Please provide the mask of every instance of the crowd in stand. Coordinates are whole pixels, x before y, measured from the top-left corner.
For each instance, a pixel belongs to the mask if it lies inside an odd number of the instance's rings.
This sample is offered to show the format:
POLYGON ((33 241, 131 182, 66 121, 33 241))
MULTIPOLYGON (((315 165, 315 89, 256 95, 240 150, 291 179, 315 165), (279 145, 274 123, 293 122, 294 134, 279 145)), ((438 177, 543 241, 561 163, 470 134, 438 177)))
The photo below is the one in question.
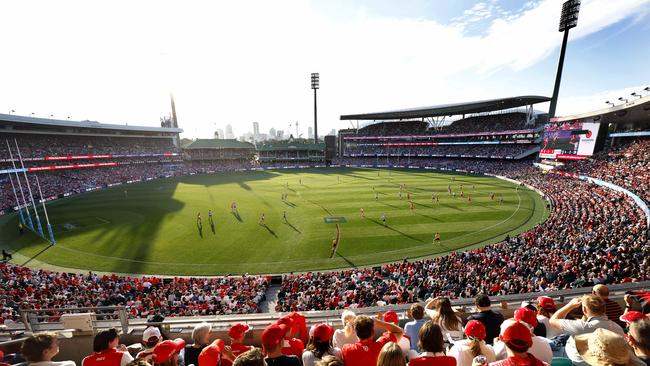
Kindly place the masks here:
POLYGON ((650 202, 650 140, 645 139, 630 142, 617 147, 611 148, 596 154, 590 158, 582 161, 569 163, 560 169, 565 171, 600 179, 620 186, 634 192, 647 202, 650 202))
MULTIPOLYGON (((336 330, 328 323, 313 324, 308 331, 305 315, 294 311, 262 327, 260 349, 245 341, 252 328, 249 324, 237 323, 228 328, 227 338, 210 341, 212 328, 207 322, 194 326, 190 343, 181 338, 171 339, 161 326, 149 326, 143 332, 141 342, 127 346, 120 343, 120 334, 114 329, 101 331, 94 336, 92 353, 83 358, 81 366, 275 366, 542 366, 564 364, 583 366, 646 366, 650 364, 650 321, 648 315, 633 309, 635 302, 631 296, 625 298, 625 310, 609 298, 609 289, 603 285, 596 285, 591 294, 575 298, 559 307, 551 297, 541 296, 534 301, 525 301, 507 320, 501 312, 493 311, 491 299, 483 293, 475 297, 476 312, 461 314, 451 307, 449 299, 445 297, 429 298, 424 306, 414 303, 405 314, 406 321, 400 327, 400 316, 388 305, 374 317, 346 312, 342 314, 342 327, 336 330)), ((75 366, 75 361, 51 361, 59 352, 58 336, 53 333, 37 333, 23 341, 20 355, 13 355, 37 366, 75 366)))
POLYGON ((425 135, 448 134, 461 133, 506 131, 519 130, 535 127, 527 124, 527 114, 519 112, 508 113, 473 116, 458 120, 448 125, 435 128, 428 128, 428 124, 422 121, 388 122, 373 123, 358 130, 358 135, 363 136, 388 136, 425 135))
POLYGON ((15 143, 17 142, 23 159, 36 158, 43 158, 47 156, 97 155, 112 154, 121 155, 160 154, 180 151, 173 144, 171 138, 143 138, 88 136, 76 135, 72 139, 69 135, 13 134, 0 133, 0 159, 9 159, 10 155, 5 140, 10 142, 11 153, 17 158, 15 143))
POLYGON ((532 149, 537 146, 529 144, 499 144, 495 145, 442 145, 420 146, 367 146, 358 145, 351 147, 346 147, 344 156, 365 155, 416 156, 421 155, 432 156, 447 156, 445 155, 480 157, 493 157, 504 158, 508 157, 512 158, 516 156, 532 149))
MULTIPOLYGON (((164 280, 158 277, 131 277, 100 275, 89 273, 85 275, 54 272, 42 270, 34 270, 24 267, 2 263, 0 267, 0 307, 2 311, 0 321, 6 324, 18 321, 18 309, 36 309, 107 306, 124 306, 131 317, 138 318, 146 318, 155 314, 167 316, 187 316, 254 313, 259 312, 258 304, 264 300, 270 279, 263 276, 222 277, 216 278, 176 278, 164 280)), ((61 312, 49 312, 50 321, 56 321, 61 312)))

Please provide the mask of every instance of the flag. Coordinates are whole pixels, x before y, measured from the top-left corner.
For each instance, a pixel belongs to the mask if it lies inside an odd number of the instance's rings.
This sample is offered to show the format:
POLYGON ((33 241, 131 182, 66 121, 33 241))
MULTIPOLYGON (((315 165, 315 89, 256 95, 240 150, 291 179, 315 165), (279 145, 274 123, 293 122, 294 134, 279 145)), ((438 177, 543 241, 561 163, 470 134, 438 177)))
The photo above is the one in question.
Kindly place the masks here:
POLYGON ((643 291, 639 290, 632 290, 626 292, 626 295, 629 295, 630 297, 641 305, 642 311, 645 314, 650 313, 650 292, 643 291))

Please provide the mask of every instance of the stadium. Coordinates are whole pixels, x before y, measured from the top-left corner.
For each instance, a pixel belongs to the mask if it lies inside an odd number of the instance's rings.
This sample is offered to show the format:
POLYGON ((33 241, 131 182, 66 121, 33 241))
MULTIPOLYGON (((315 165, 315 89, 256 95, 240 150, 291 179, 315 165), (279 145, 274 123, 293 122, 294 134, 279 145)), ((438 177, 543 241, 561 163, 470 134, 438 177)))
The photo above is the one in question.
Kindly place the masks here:
POLYGON ((297 134, 260 140, 256 121, 253 138, 196 137, 189 139, 172 95, 170 118, 161 119, 160 126, 109 123, 0 112, 0 341, 0 365, 117 366, 324 365, 439 365, 451 366, 568 365, 645 365, 650 358, 650 258, 650 169, 650 86, 605 107, 560 116, 556 111, 569 30, 576 27, 581 1, 570 0, 563 3, 560 27, 564 37, 552 96, 520 95, 373 111, 338 114, 336 134, 317 136, 319 73, 311 73, 314 118, 309 139, 297 134))

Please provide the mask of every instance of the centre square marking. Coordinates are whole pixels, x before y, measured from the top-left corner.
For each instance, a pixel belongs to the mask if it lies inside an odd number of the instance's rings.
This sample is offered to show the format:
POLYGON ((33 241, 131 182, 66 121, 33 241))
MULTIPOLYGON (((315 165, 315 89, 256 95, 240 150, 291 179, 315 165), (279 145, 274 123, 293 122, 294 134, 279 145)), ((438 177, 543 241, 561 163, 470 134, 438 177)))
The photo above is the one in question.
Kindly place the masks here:
POLYGON ((326 224, 330 224, 345 223, 347 222, 346 218, 342 216, 326 216, 328 217, 324 217, 324 221, 326 224))

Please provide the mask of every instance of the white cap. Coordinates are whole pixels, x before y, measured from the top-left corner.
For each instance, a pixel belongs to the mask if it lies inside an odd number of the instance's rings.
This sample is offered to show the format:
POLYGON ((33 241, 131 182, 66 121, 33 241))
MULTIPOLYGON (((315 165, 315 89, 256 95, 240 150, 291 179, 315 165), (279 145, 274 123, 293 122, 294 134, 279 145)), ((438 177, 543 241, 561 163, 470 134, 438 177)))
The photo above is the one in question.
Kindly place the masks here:
POLYGON ((157 327, 151 326, 147 328, 146 328, 143 333, 143 339, 146 343, 149 339, 153 337, 160 338, 161 334, 160 330, 157 327))

